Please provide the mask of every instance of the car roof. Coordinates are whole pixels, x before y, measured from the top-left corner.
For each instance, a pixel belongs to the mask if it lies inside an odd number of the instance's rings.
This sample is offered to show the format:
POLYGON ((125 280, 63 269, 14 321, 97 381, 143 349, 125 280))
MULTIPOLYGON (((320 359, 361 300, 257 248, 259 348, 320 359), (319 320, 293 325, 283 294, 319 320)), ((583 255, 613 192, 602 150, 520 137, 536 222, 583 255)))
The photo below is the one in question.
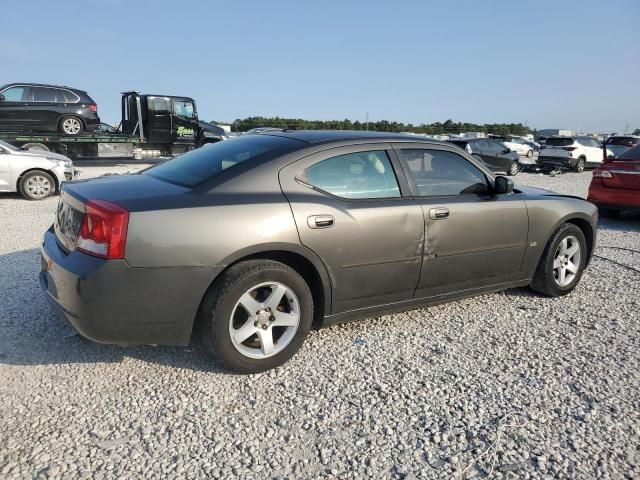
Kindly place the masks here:
POLYGON ((289 138, 311 144, 337 142, 348 140, 355 140, 394 141, 401 141, 419 143, 426 143, 444 145, 448 144, 445 142, 418 136, 397 133, 368 131, 346 130, 283 130, 281 131, 269 131, 258 133, 257 135, 277 136, 289 138))
POLYGON ((12 86, 18 86, 41 87, 45 87, 65 89, 77 92, 88 93, 84 90, 79 89, 72 87, 63 85, 49 84, 45 84, 29 82, 11 82, 13 83, 6 84, 1 87, 0 88, 1 89, 12 86))

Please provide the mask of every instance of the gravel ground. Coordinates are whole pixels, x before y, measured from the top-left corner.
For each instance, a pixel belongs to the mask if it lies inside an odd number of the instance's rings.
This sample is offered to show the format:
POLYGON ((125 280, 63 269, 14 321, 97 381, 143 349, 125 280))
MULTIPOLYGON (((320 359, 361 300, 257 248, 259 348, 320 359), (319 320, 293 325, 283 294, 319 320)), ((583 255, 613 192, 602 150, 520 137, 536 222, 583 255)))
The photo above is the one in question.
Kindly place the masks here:
MULTIPOLYGON (((632 478, 640 476, 640 356, 639 273, 598 257, 587 270, 579 287, 570 296, 552 300, 518 289, 401 314, 379 317, 313 332, 302 349, 287 365, 259 376, 228 375, 196 348, 123 347, 94 344, 75 336, 51 314, 38 288, 38 246, 43 232, 51 223, 57 198, 32 203, 13 195, 0 195, 0 211, 0 478, 161 478, 365 478, 632 478)), ((640 269, 640 218, 601 221, 597 255, 640 269)), ((519 174, 517 181, 585 197, 590 177, 589 173, 554 176, 519 174)), ((130 167, 84 167, 85 176, 130 169, 130 167)))

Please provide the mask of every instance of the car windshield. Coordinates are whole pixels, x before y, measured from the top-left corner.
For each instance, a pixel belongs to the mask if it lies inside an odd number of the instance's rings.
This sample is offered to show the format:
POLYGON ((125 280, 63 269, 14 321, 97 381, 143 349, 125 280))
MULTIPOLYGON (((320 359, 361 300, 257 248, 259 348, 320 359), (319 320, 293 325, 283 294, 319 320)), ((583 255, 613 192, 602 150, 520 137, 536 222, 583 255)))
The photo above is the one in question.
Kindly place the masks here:
POLYGON ((0 140, 0 147, 2 147, 7 150, 17 152, 19 151, 19 149, 8 143, 0 140))
POLYGON ((548 138, 545 143, 545 145, 550 146, 569 146, 573 144, 574 143, 574 139, 572 138, 560 137, 556 138, 548 138))
POLYGON ((298 141, 283 137, 263 135, 244 136, 207 145, 180 156, 172 160, 167 161, 145 170, 144 174, 184 186, 193 187, 214 177, 221 172, 226 169, 248 160, 286 152, 292 150, 295 146, 300 145, 298 141))
POLYGON ((636 145, 636 146, 627 150, 617 157, 616 160, 627 160, 640 161, 640 145, 636 145))

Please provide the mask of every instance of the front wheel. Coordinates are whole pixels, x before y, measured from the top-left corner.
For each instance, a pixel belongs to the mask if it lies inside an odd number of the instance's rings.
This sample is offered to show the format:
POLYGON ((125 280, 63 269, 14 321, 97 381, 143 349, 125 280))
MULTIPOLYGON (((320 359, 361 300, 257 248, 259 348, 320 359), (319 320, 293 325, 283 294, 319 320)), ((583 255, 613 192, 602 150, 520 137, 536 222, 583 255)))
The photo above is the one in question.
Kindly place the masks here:
POLYGON ((586 263, 587 254, 587 245, 585 236, 581 229, 573 224, 565 223, 557 228, 546 246, 530 285, 533 290, 548 296, 556 297, 568 294, 576 287, 580 280, 586 263))
POLYGON ((585 167, 585 159, 583 158, 578 158, 578 159, 573 169, 575 172, 580 173, 584 171, 585 167))
POLYGON ((52 195, 56 190, 56 185, 54 179, 49 173, 38 170, 27 172, 21 179, 19 185, 20 192, 27 200, 42 200, 52 195))
POLYGON ((527 151, 526 156, 527 158, 531 158, 533 155, 533 150, 531 149, 527 151))
POLYGON ((60 121, 59 126, 60 132, 66 135, 71 136, 76 136, 82 133, 83 127, 82 121, 78 118, 73 116, 64 116, 60 121))
POLYGON ((228 368, 239 373, 257 373, 282 365, 299 350, 311 328, 313 317, 313 299, 308 285, 296 271, 284 264, 269 260, 253 260, 235 264, 218 279, 206 294, 200 313, 201 336, 206 348, 228 368))
POLYGON ((510 165, 506 172, 508 176, 516 176, 520 169, 519 163, 517 161, 513 161, 510 165))

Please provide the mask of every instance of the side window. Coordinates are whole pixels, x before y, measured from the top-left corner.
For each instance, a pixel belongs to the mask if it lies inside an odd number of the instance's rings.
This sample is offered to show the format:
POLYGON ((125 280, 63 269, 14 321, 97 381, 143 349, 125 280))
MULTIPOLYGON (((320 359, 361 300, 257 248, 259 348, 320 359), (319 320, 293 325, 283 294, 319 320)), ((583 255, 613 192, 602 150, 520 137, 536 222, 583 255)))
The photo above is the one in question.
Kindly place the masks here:
POLYGON ((150 97, 148 100, 148 107, 150 112, 155 115, 166 115, 170 114, 170 107, 168 99, 155 97, 150 97))
POLYGON ((489 150, 488 141, 486 140, 480 140, 478 141, 473 143, 472 146, 472 151, 475 153, 487 153, 489 150))
POLYGON ((408 166, 409 175, 419 196, 444 196, 485 193, 489 191, 486 177, 483 172, 461 156, 453 152, 438 150, 416 149, 399 150, 400 159, 408 166))
POLYGON ((26 93, 27 87, 19 86, 11 87, 0 93, 5 97, 5 101, 11 102, 15 102, 26 101, 25 95, 26 93))
POLYGON ((397 180, 386 151, 377 151, 359 152, 337 156, 318 162, 310 167, 305 171, 303 180, 310 185, 336 196, 348 199, 364 199, 400 197, 400 192, 397 180))
POLYGON ((38 87, 33 87, 33 102, 56 102, 56 93, 55 89, 38 87))
POLYGON ((70 91, 66 90, 60 90, 59 92, 61 96, 64 100, 60 100, 68 103, 78 103, 80 99, 77 95, 70 91))
POLYGON ((183 101, 173 100, 173 112, 175 115, 189 119, 195 118, 195 112, 193 103, 188 101, 183 101))

